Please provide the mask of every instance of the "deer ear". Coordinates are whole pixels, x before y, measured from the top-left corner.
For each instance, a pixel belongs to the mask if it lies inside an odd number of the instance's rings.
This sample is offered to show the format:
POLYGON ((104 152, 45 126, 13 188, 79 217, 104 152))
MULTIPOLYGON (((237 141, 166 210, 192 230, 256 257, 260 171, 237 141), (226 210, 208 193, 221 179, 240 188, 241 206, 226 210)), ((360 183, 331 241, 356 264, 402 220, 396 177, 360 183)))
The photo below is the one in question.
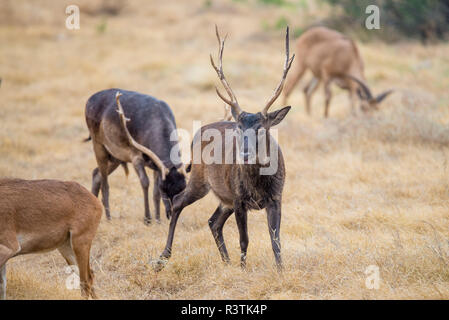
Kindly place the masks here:
POLYGON ((267 120, 269 127, 275 126, 279 124, 285 117, 290 110, 291 108, 291 106, 287 106, 289 107, 283 107, 285 108, 269 113, 267 116, 267 120))

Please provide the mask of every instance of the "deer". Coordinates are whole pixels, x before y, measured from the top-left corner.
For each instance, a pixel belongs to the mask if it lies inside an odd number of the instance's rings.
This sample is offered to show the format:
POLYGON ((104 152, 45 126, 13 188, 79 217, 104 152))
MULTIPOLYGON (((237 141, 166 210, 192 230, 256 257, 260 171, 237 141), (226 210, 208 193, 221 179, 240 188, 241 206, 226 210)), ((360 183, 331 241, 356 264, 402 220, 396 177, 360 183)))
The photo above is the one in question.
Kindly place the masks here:
POLYGON ((77 266, 79 271, 81 293, 83 297, 97 299, 93 286, 94 275, 90 267, 90 250, 102 215, 103 207, 99 200, 83 187, 77 183, 52 180, 26 180, 11 178, 1 178, 0 183, 0 300, 6 300, 6 264, 10 259, 20 255, 50 251, 57 249, 65 259, 69 266, 77 266))
POLYGON ((152 169, 154 178, 153 199, 156 221, 160 223, 160 207, 161 197, 165 207, 167 220, 171 215, 173 197, 185 190, 187 174, 183 163, 170 158, 171 152, 180 157, 180 152, 177 134, 173 135, 177 129, 174 115, 167 103, 145 94, 119 89, 108 89, 96 93, 89 98, 86 104, 85 115, 90 135, 85 141, 92 140, 94 152, 98 167, 93 170, 92 177, 92 193, 98 197, 100 190, 107 220, 111 220, 109 201, 109 190, 108 177, 119 165, 123 166, 126 175, 128 175, 127 162, 132 164, 139 178, 144 198, 144 224, 149 225, 152 220, 149 205, 149 186, 150 182, 145 168, 152 169), (117 112, 117 91, 122 98, 123 106, 121 117, 117 112))
POLYGON ((289 106, 273 112, 267 112, 280 95, 288 72, 295 56, 289 57, 289 28, 286 32, 286 56, 281 80, 273 94, 261 111, 257 113, 246 112, 240 106, 234 93, 224 75, 222 63, 224 47, 226 38, 221 39, 217 25, 215 31, 219 46, 217 66, 211 54, 210 61, 229 97, 225 97, 216 87, 216 94, 230 107, 233 121, 227 121, 226 111, 224 120, 204 126, 196 133, 191 146, 193 151, 198 146, 205 147, 207 143, 200 138, 207 130, 214 130, 219 132, 221 136, 225 136, 226 131, 231 132, 234 138, 219 146, 222 150, 222 156, 217 163, 209 163, 201 158, 199 162, 193 161, 190 166, 190 177, 186 188, 183 193, 174 198, 173 213, 170 222, 166 246, 159 259, 153 262, 153 268, 157 273, 163 269, 171 256, 175 229, 179 216, 184 208, 206 196, 211 189, 220 202, 208 223, 222 259, 226 263, 230 262, 223 236, 223 227, 228 218, 234 213, 240 237, 241 258, 240 263, 242 268, 246 269, 246 258, 249 241, 247 225, 248 211, 265 209, 267 214, 268 226, 273 251, 278 270, 282 270, 280 234, 282 194, 285 178, 285 167, 282 152, 270 134, 270 129, 280 123, 291 109, 289 106), (251 140, 244 134, 249 131, 253 131, 265 138, 266 148, 279 159, 277 169, 273 174, 261 175, 261 169, 267 167, 262 158, 251 151, 263 146, 263 142, 251 140), (232 161, 228 164, 224 159, 230 154, 232 161), (237 152, 243 161, 237 162, 237 152), (268 140, 275 145, 268 147, 268 140), (240 151, 233 152, 235 148, 240 151))
POLYGON ((355 114, 356 95, 360 100, 360 109, 365 113, 379 109, 379 104, 394 91, 390 90, 375 97, 366 82, 364 74, 364 62, 354 41, 339 32, 323 27, 314 27, 303 33, 298 39, 296 43, 296 53, 301 55, 297 61, 294 69, 287 80, 283 96, 284 105, 287 101, 294 88, 308 69, 314 74, 312 79, 304 88, 305 102, 307 114, 311 115, 311 101, 313 95, 319 87, 322 82, 324 86, 325 100, 324 118, 329 117, 329 109, 332 97, 331 84, 334 83, 343 89, 348 91, 350 100, 352 113, 355 114))

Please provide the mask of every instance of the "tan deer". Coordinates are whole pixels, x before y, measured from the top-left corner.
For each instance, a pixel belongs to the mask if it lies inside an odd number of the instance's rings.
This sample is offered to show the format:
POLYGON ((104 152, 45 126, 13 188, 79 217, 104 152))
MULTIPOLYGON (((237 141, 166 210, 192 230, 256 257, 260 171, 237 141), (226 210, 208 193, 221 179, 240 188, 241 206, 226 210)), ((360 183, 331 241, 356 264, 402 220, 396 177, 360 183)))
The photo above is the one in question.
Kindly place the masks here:
POLYGON ((350 99, 352 112, 355 113, 355 105, 356 93, 359 97, 361 102, 361 111, 367 112, 371 110, 377 110, 379 105, 392 91, 385 92, 375 97, 366 83, 364 72, 364 65, 363 60, 356 45, 353 40, 338 32, 324 27, 316 27, 310 29, 300 36, 296 44, 296 52, 298 57, 295 67, 286 82, 284 93, 284 104, 286 103, 289 96, 298 82, 303 76, 308 69, 313 73, 313 79, 304 87, 306 110, 309 115, 311 111, 310 108, 312 96, 323 82, 324 87, 325 97, 325 107, 324 116, 328 118, 329 112, 329 108, 332 97, 331 84, 334 83, 343 89, 348 90, 350 99))
POLYGON ((78 267, 80 279, 81 293, 84 298, 96 298, 93 286, 93 274, 90 268, 89 256, 92 242, 101 218, 103 207, 97 198, 83 187, 74 182, 66 182, 51 180, 40 180, 0 179, 0 300, 6 299, 6 264, 8 260, 16 256, 33 253, 45 252, 58 249, 69 265, 78 267))

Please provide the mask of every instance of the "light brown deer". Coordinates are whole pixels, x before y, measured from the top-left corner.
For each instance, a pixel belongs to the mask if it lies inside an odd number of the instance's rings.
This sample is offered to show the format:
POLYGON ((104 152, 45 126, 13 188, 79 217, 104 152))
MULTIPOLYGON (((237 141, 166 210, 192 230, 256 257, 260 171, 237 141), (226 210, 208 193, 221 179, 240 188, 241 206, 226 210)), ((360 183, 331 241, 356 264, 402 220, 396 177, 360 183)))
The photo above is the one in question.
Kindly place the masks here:
POLYGON ((379 105, 392 91, 385 92, 375 97, 366 83, 364 72, 364 65, 363 60, 356 45, 353 40, 338 32, 324 27, 316 27, 308 30, 298 38, 296 45, 296 51, 298 58, 294 69, 287 80, 284 92, 284 103, 286 103, 289 96, 298 82, 304 75, 307 70, 311 71, 313 75, 313 79, 308 83, 304 89, 306 109, 307 113, 311 113, 310 107, 312 97, 322 82, 324 86, 325 98, 325 107, 324 116, 328 118, 329 112, 329 108, 332 97, 331 84, 336 83, 339 87, 348 91, 351 104, 352 113, 355 113, 355 105, 356 93, 359 97, 361 102, 361 111, 367 112, 371 110, 377 110, 379 105))
POLYGON ((51 180, 42 180, 0 179, 0 300, 6 299, 6 264, 8 260, 16 256, 33 253, 45 252, 58 249, 70 266, 78 266, 82 296, 87 299, 90 295, 95 300, 96 296, 93 287, 93 273, 90 267, 89 257, 92 242, 101 218, 103 208, 99 200, 85 188, 74 182, 66 182, 51 180))

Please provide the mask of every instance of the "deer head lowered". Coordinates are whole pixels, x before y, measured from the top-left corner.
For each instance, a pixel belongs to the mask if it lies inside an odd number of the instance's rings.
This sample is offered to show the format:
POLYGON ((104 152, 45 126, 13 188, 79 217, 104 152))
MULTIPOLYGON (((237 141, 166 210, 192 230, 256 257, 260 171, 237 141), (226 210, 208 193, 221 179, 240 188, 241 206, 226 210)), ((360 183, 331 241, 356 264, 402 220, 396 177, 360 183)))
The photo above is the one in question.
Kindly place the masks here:
POLYGON ((370 89, 366 84, 366 83, 354 76, 347 74, 346 78, 353 81, 360 86, 357 90, 357 93, 361 101, 360 108, 363 112, 368 112, 372 110, 379 110, 379 104, 393 92, 393 90, 389 90, 376 96, 373 95, 370 89))
POLYGON ((222 40, 216 26, 216 35, 219 43, 218 66, 214 61, 211 55, 211 63, 228 96, 227 98, 216 88, 217 95, 231 107, 232 116, 235 122, 223 121, 210 124, 203 127, 196 135, 192 144, 192 151, 198 146, 205 147, 205 142, 200 137, 208 130, 216 130, 225 138, 226 131, 231 131, 234 138, 219 146, 222 156, 219 163, 210 163, 201 159, 199 163, 193 162, 191 166, 191 175, 185 191, 174 198, 173 214, 170 224, 168 237, 165 249, 156 264, 155 269, 160 271, 171 256, 173 239, 177 221, 182 210, 187 206, 206 196, 211 189, 221 202, 209 220, 209 225, 215 240, 223 261, 228 262, 229 258, 222 234, 223 227, 227 219, 234 213, 236 218, 240 236, 241 256, 241 265, 245 268, 248 243, 247 220, 248 210, 255 210, 266 209, 271 240, 277 266, 282 267, 280 237, 281 205, 282 194, 285 177, 284 161, 280 149, 276 143, 271 144, 274 140, 270 135, 270 128, 280 123, 289 112, 290 106, 277 111, 267 112, 282 92, 285 80, 294 58, 289 56, 289 28, 286 32, 286 54, 281 81, 261 112, 255 113, 246 112, 241 108, 233 91, 224 75, 222 62, 225 40, 222 40), (261 169, 268 167, 251 151, 264 146, 269 149, 271 155, 275 154, 278 162, 275 172, 265 175, 261 174, 261 169), (265 146, 257 139, 252 141, 244 134, 248 131, 252 131, 261 136, 265 137, 265 146), (232 164, 226 163, 225 159, 231 152, 232 164), (239 156, 244 160, 241 164, 236 161, 239 156), (239 150, 239 154, 233 154, 234 147, 239 150), (231 148, 227 147, 231 143, 231 148))

